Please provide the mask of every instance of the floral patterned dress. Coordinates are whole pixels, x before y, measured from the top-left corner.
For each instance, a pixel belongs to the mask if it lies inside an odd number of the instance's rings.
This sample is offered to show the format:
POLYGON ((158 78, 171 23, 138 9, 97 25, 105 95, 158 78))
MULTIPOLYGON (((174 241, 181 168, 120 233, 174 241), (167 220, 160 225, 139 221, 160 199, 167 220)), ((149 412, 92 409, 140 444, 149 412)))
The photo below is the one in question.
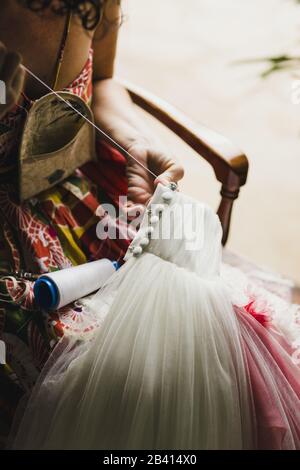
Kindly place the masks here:
MULTIPOLYGON (((23 394, 30 391, 53 346, 64 333, 81 332, 85 334, 97 326, 97 319, 84 317, 80 308, 75 304, 49 314, 41 313, 35 304, 33 294, 33 282, 8 273, 25 271, 37 274, 51 271, 101 258, 121 259, 130 241, 124 238, 116 241, 111 239, 101 240, 96 237, 96 227, 103 214, 101 203, 110 202, 116 205, 120 195, 127 195, 126 161, 120 153, 101 141, 96 141, 98 160, 86 164, 66 180, 55 187, 22 204, 18 203, 17 187, 18 175, 17 167, 20 138, 28 110, 32 104, 26 97, 22 96, 21 102, 0 121, 0 338, 6 349, 5 364, 0 364, 0 447, 5 445, 5 440, 10 428, 16 406, 23 394)), ((93 52, 91 49, 86 65, 80 74, 66 90, 79 96, 87 102, 91 100, 92 84, 93 52)), ((121 219, 116 220, 117 226, 121 225, 121 219)))

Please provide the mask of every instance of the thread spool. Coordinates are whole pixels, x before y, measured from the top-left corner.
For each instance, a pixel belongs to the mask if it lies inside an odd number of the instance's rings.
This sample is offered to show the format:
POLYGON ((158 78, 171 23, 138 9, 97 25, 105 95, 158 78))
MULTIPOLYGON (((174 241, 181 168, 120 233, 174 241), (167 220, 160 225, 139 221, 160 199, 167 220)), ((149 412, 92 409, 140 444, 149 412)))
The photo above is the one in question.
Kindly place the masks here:
POLYGON ((103 259, 73 267, 64 269, 40 276, 34 285, 34 294, 36 302, 42 310, 55 310, 63 307, 99 289, 120 266, 116 261, 113 262, 107 259, 103 259))

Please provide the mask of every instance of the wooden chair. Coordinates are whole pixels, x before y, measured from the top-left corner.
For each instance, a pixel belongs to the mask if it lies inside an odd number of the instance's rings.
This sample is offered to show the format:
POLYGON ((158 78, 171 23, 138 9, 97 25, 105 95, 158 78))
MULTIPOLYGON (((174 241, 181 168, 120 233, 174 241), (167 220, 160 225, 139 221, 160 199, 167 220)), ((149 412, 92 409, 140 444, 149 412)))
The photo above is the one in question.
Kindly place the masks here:
MULTIPOLYGON (((221 184, 221 201, 217 212, 221 222, 223 230, 223 237, 222 242, 225 247, 229 233, 231 216, 234 200, 238 198, 240 187, 246 183, 248 171, 248 160, 245 154, 227 139, 221 135, 201 125, 195 123, 175 108, 161 99, 137 86, 123 80, 118 80, 128 91, 134 103, 154 117, 173 132, 194 150, 199 156, 203 158, 212 166, 217 179, 221 184)), ((293 290, 293 301, 300 304, 300 287, 296 286, 293 290)))
POLYGON ((212 166, 217 179, 221 184, 221 201, 217 212, 221 222, 223 230, 223 237, 222 242, 224 246, 227 241, 229 233, 231 216, 234 200, 238 198, 240 187, 246 183, 248 171, 248 161, 245 154, 224 137, 217 133, 201 125, 196 124, 169 104, 141 88, 122 80, 118 80, 128 91, 134 103, 154 117, 172 131, 195 151, 199 156, 203 158, 212 166))

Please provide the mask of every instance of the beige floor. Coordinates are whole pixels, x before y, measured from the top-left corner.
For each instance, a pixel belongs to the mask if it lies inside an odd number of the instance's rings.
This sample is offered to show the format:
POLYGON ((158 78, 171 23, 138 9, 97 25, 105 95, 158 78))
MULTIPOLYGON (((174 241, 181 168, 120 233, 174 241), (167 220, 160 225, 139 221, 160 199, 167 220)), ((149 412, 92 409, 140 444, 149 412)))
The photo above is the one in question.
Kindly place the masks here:
MULTIPOLYGON (((300 6, 291 0, 124 0, 124 10, 127 17, 121 29, 117 74, 145 87, 172 103, 191 117, 223 133, 245 151, 250 161, 250 172, 247 186, 242 189, 240 198, 235 208, 229 247, 250 258, 300 282, 300 105, 293 105, 291 99, 292 81, 300 77, 290 72, 279 73, 264 81, 258 77, 262 65, 234 66, 233 62, 240 59, 281 54, 288 51, 300 52, 300 6)), ((218 188, 209 167, 163 132, 167 146, 184 162, 186 170, 184 190, 217 206, 218 188)), ((160 128, 154 127, 160 135, 160 128)))

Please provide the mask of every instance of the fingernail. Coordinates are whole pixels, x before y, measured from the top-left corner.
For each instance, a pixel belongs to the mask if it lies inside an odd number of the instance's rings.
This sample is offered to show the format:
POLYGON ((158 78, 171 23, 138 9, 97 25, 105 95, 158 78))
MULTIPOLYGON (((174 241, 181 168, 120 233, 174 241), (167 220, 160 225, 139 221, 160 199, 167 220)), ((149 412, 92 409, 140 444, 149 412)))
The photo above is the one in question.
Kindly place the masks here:
POLYGON ((168 185, 169 184, 169 180, 165 178, 157 178, 155 181, 156 186, 159 182, 160 183, 164 185, 168 185))

